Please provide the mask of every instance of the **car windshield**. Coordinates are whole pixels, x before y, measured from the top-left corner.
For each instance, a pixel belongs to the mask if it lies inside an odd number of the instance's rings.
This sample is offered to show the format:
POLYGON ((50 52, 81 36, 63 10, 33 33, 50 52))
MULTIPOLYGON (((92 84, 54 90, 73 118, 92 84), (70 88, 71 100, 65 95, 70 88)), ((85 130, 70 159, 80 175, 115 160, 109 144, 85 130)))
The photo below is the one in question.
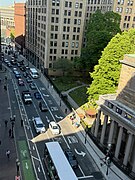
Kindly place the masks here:
POLYGON ((57 126, 53 126, 53 129, 58 129, 58 127, 57 126))
POLYGON ((41 128, 44 127, 43 124, 37 124, 37 126, 36 124, 37 128, 41 128))

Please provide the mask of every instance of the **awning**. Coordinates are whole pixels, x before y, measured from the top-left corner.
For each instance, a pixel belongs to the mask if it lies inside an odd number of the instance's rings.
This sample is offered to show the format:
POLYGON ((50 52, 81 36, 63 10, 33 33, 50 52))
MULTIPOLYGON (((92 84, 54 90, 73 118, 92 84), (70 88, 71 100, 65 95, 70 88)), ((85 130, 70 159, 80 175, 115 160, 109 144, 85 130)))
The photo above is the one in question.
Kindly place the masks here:
POLYGON ((90 109, 86 111, 86 114, 90 116, 95 116, 97 112, 95 109, 90 109))

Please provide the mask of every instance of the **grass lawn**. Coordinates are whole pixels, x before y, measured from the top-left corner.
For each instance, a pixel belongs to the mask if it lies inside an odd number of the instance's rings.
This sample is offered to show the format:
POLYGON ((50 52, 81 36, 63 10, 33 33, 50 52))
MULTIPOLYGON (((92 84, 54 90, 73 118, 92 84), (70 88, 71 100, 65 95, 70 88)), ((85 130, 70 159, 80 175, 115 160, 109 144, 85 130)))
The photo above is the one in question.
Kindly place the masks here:
POLYGON ((83 87, 85 86, 78 88, 75 90, 69 93, 69 95, 70 95, 72 99, 74 99, 75 102, 80 106, 86 103, 87 101, 88 103, 87 97, 88 99, 88 95, 86 94, 87 90, 87 87, 83 87))
POLYGON ((84 82, 84 79, 76 77, 73 77, 66 76, 62 77, 57 77, 54 79, 53 80, 52 78, 53 82, 57 88, 61 91, 66 91, 77 86, 82 85, 80 84, 84 83, 88 84, 91 83, 86 80, 84 82))

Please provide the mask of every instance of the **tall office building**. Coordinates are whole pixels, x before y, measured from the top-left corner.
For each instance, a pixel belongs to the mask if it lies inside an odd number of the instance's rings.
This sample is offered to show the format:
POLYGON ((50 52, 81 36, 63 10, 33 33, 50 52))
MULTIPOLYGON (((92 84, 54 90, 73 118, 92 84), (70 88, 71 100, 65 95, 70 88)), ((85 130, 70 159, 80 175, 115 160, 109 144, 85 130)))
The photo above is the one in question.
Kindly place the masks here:
POLYGON ((133 0, 114 0, 114 4, 113 11, 121 15, 121 22, 120 27, 122 31, 125 30, 127 30, 131 28, 135 28, 135 1, 133 0))
POLYGON ((49 75, 52 67, 55 61, 59 58, 63 58, 72 59, 76 56, 80 56, 84 26, 84 20, 86 9, 86 1, 80 0, 74 1, 76 0, 68 0, 64 1, 56 0, 50 0, 38 1, 28 0, 26 3, 26 43, 27 55, 29 59, 37 68, 41 69, 41 71, 45 70, 49 75))

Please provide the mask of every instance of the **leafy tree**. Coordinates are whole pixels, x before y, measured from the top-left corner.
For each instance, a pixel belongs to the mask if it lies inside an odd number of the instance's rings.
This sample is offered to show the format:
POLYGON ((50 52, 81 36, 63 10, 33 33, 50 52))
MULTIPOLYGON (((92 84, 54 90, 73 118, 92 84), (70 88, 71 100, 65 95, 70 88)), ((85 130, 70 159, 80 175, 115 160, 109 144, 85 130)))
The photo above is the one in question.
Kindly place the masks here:
POLYGON ((55 63, 54 61, 53 67, 54 69, 61 70, 63 72, 63 76, 65 76, 65 72, 67 72, 71 71, 72 67, 72 65, 71 61, 65 58, 59 58, 55 63))
POLYGON ((118 33, 115 37, 112 38, 112 39, 102 53, 102 55, 98 62, 100 62, 94 68, 94 72, 92 73, 90 73, 90 75, 93 79, 92 83, 88 89, 87 94, 88 92, 89 97, 90 98, 88 98, 90 102, 95 102, 99 97, 99 95, 104 94, 115 93, 118 85, 118 80, 119 80, 121 64, 120 64, 119 60, 122 60, 125 54, 135 53, 135 29, 131 29, 128 31, 126 31, 121 34, 118 33))
POLYGON ((86 47, 82 49, 81 58, 83 62, 84 60, 86 67, 90 70, 88 71, 92 71, 95 64, 96 65, 98 63, 98 59, 101 57, 101 53, 111 39, 115 35, 119 32, 121 32, 120 29, 120 15, 116 13, 112 12, 107 12, 104 14, 102 14, 100 10, 97 10, 91 17, 88 24, 87 25, 86 37, 87 41, 86 43, 86 47))
POLYGON ((13 28, 11 30, 10 37, 12 41, 14 40, 15 36, 15 32, 13 28))

